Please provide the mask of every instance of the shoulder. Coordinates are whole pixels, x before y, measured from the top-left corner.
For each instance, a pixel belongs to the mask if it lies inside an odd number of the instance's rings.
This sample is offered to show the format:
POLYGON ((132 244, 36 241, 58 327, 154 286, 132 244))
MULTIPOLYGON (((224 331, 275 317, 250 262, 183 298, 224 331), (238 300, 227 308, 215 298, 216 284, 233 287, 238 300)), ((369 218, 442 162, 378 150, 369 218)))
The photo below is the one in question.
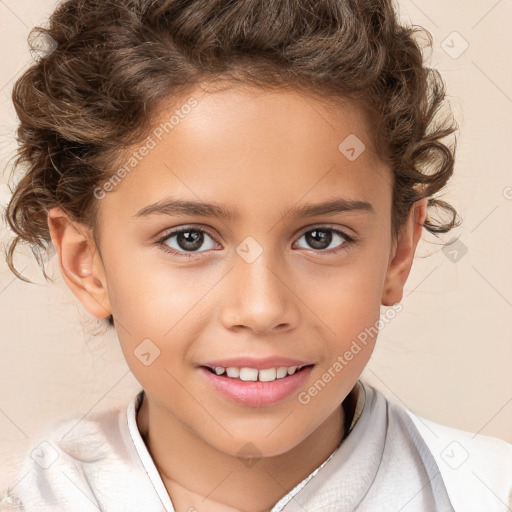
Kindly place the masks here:
POLYGON ((438 466, 450 498, 457 512, 505 512, 512 506, 512 444, 498 438, 472 433, 437 423, 415 414, 411 410, 403 409, 411 419, 431 452, 438 466))
POLYGON ((123 410, 113 409, 90 418, 72 418, 58 421, 45 426, 31 443, 29 450, 25 455, 17 474, 16 482, 7 492, 13 501, 21 501, 25 511, 39 510, 44 511, 70 510, 97 511, 101 503, 101 489, 96 486, 97 475, 110 466, 115 466, 116 459, 112 439, 119 439, 119 418, 123 410))

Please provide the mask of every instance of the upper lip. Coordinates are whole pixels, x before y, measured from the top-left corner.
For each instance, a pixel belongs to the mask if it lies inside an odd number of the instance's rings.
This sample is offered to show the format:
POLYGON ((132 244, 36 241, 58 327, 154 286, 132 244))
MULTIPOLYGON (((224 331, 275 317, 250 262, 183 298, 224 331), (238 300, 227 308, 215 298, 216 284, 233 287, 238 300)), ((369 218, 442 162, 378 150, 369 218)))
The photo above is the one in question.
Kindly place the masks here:
POLYGON ((245 367, 258 369, 263 369, 283 367, 290 367, 295 366, 299 367, 314 364, 310 362, 287 357, 275 356, 272 356, 263 358, 243 357, 237 357, 228 359, 209 361, 203 365, 211 368, 220 367, 226 368, 231 367, 236 367, 240 368, 245 367))

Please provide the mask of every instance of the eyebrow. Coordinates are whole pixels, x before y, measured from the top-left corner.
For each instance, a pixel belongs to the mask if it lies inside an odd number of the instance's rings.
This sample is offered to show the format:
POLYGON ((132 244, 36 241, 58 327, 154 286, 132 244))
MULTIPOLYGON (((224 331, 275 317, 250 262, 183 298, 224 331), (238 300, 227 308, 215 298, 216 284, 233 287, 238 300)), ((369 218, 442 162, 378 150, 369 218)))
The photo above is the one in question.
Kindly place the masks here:
MULTIPOLYGON (((154 214, 161 215, 178 216, 183 215, 211 217, 216 217, 228 220, 233 220, 240 217, 240 213, 238 209, 234 208, 229 208, 224 205, 214 202, 210 203, 190 201, 173 198, 168 198, 144 207, 137 212, 133 217, 140 218, 144 218, 154 214)), ((315 204, 311 203, 307 203, 303 205, 287 208, 281 211, 280 218, 291 217, 309 217, 334 214, 344 212, 359 211, 365 213, 376 214, 375 210, 369 202, 358 200, 354 200, 343 198, 336 198, 331 200, 315 204)))

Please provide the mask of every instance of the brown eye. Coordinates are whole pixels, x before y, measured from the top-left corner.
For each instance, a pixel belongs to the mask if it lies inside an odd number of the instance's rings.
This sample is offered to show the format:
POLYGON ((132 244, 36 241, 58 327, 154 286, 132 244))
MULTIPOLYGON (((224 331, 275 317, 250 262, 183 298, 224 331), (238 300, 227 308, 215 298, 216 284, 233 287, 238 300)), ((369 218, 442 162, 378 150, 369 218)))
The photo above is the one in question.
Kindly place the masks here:
POLYGON ((170 231, 161 239, 158 242, 165 251, 175 254, 179 254, 188 255, 185 253, 192 253, 196 252, 201 253, 207 250, 214 249, 217 245, 212 236, 208 234, 205 230, 198 228, 185 227, 170 231))
POLYGON ((354 241, 354 239, 340 230, 324 227, 320 227, 311 229, 303 233, 299 240, 304 239, 306 244, 307 245, 302 247, 308 249, 313 249, 317 251, 335 252, 344 248, 354 241))
POLYGON ((204 234, 197 230, 189 230, 187 231, 183 231, 176 234, 176 244, 182 249, 188 251, 196 251, 201 248, 204 242, 204 234))

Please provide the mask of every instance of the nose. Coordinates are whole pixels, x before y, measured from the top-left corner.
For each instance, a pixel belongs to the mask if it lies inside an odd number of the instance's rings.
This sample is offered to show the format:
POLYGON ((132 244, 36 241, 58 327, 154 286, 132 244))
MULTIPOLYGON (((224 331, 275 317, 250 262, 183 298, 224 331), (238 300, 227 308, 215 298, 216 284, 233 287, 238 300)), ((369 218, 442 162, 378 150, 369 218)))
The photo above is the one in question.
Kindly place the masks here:
POLYGON ((230 330, 248 330, 256 334, 267 334, 273 331, 284 331, 296 328, 299 320, 299 305, 300 301, 293 291, 293 285, 291 276, 283 271, 277 264, 276 259, 266 256, 268 252, 264 251, 255 261, 250 263, 237 256, 232 271, 228 274, 221 317, 224 327, 230 330))

